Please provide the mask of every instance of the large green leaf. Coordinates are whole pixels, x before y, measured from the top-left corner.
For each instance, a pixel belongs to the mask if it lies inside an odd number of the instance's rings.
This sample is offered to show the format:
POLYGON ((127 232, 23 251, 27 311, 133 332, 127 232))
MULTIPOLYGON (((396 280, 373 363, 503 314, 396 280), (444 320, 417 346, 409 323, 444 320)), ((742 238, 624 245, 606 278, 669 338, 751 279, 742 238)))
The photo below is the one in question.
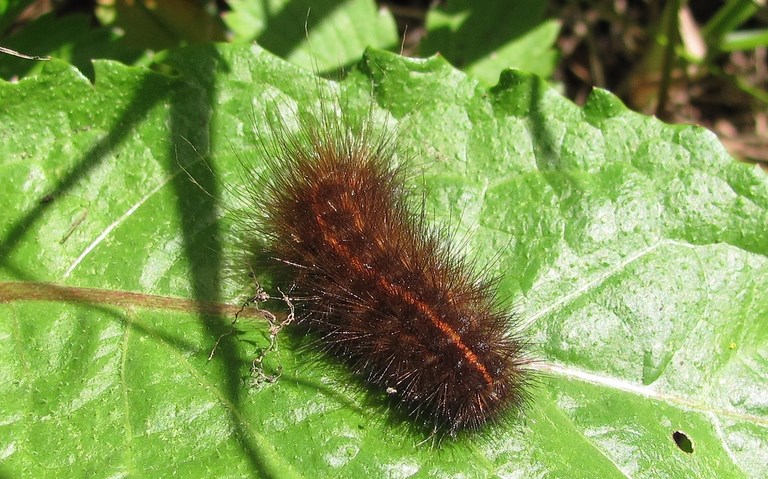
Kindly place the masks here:
MULTIPOLYGON (((69 65, 52 60, 40 75, 12 84, 0 83, 1 197, 0 260, 0 476, 114 476, 441 477, 765 477, 768 472, 767 298, 759 292, 768 279, 766 223, 768 181, 761 170, 731 161, 712 133, 697 127, 673 126, 630 112, 611 94, 598 90, 580 109, 530 75, 507 71, 491 90, 436 58, 415 61, 372 50, 342 84, 327 83, 254 47, 204 46, 176 51, 159 58, 156 72, 98 60, 93 85, 69 65), (377 122, 398 129, 404 153, 416 155, 413 186, 425 189, 429 216, 456 231, 457 243, 502 276, 500 288, 527 323, 540 376, 527 411, 519 423, 492 426, 479 435, 419 445, 424 436, 392 413, 383 400, 329 359, 312 354, 306 339, 283 330, 264 367, 271 373, 279 363, 285 372, 275 383, 247 386, 250 362, 267 342, 267 325, 251 308, 235 334, 222 337, 211 362, 207 357, 253 286, 236 268, 237 228, 227 209, 241 207, 242 162, 258 169, 262 161, 253 142, 270 131, 263 119, 279 111, 288 126, 296 110, 316 109, 343 96, 350 108, 366 108, 371 93, 377 122)), ((284 313, 279 300, 261 306, 284 313)))

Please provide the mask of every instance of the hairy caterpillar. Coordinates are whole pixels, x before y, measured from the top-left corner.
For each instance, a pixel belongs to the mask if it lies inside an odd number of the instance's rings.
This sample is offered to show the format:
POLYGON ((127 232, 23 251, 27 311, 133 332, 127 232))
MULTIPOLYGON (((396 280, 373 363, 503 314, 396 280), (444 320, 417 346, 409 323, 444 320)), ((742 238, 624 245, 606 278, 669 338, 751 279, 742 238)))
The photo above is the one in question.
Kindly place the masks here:
POLYGON ((325 107, 319 116, 300 115, 298 132, 288 132, 283 124, 273 127, 270 140, 258 150, 268 169, 255 176, 246 196, 255 215, 246 222, 248 233, 267 238, 264 254, 287 282, 295 301, 297 323, 316 335, 325 350, 344 361, 360 377, 396 398, 409 415, 451 435, 463 430, 476 430, 524 402, 527 378, 524 342, 513 333, 515 316, 502 311, 496 299, 495 280, 480 277, 464 258, 452 251, 443 233, 426 225, 423 211, 411 205, 403 168, 394 165, 398 141, 393 134, 377 132, 370 116, 359 125, 325 107))

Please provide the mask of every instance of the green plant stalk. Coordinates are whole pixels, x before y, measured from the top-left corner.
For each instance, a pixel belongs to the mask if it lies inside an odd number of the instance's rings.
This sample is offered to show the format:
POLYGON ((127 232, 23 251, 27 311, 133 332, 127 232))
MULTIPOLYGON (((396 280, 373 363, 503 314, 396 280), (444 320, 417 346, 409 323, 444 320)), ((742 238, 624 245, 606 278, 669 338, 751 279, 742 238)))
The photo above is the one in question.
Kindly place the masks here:
POLYGON ((720 46, 722 51, 730 52, 731 51, 740 51, 751 50, 763 46, 768 46, 768 29, 758 29, 756 30, 744 30, 731 33, 726 35, 720 46))
POLYGON ((751 17, 761 8, 760 4, 765 5, 765 0, 731 0, 724 5, 702 29, 702 34, 710 50, 720 51, 722 41, 725 36, 733 31, 751 17))
POLYGON ((675 55, 675 43, 677 42, 678 28, 679 28, 678 15, 681 5, 681 0, 673 0, 667 4, 663 15, 662 24, 663 37, 657 35, 657 42, 664 45, 661 69, 661 73, 656 110, 656 116, 662 118, 665 111, 670 80, 672 65, 675 55))

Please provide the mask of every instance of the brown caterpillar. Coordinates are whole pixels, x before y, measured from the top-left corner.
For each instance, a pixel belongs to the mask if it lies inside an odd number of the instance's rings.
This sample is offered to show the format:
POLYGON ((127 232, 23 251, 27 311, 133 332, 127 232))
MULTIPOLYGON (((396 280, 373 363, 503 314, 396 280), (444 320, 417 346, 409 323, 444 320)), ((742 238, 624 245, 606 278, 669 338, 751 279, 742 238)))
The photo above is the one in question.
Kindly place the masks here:
POLYGON ((476 430, 524 403, 527 380, 525 344, 515 333, 515 316, 502 311, 496 299, 496 281, 480 277, 465 259, 451 251, 444 234, 426 225, 423 211, 411 206, 403 168, 394 166, 396 144, 392 135, 375 133, 370 117, 355 129, 347 119, 324 112, 319 119, 302 117, 298 133, 286 133, 283 127, 273 128, 272 140, 262 151, 268 164, 267 171, 254 182, 248 194, 253 210, 263 212, 247 224, 252 233, 267 238, 266 255, 289 280, 298 322, 318 337, 324 349, 347 364, 359 376, 396 398, 408 414, 438 430, 453 435, 462 430, 476 430))

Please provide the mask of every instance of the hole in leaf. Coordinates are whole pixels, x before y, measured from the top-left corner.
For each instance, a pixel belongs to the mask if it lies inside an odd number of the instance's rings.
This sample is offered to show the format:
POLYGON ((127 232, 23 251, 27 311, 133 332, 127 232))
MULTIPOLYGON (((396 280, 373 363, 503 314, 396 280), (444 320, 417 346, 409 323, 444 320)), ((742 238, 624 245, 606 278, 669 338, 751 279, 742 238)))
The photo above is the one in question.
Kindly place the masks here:
POLYGON ((693 452, 693 445, 691 440, 686 434, 681 431, 675 431, 672 436, 675 443, 679 449, 689 454, 693 452))

